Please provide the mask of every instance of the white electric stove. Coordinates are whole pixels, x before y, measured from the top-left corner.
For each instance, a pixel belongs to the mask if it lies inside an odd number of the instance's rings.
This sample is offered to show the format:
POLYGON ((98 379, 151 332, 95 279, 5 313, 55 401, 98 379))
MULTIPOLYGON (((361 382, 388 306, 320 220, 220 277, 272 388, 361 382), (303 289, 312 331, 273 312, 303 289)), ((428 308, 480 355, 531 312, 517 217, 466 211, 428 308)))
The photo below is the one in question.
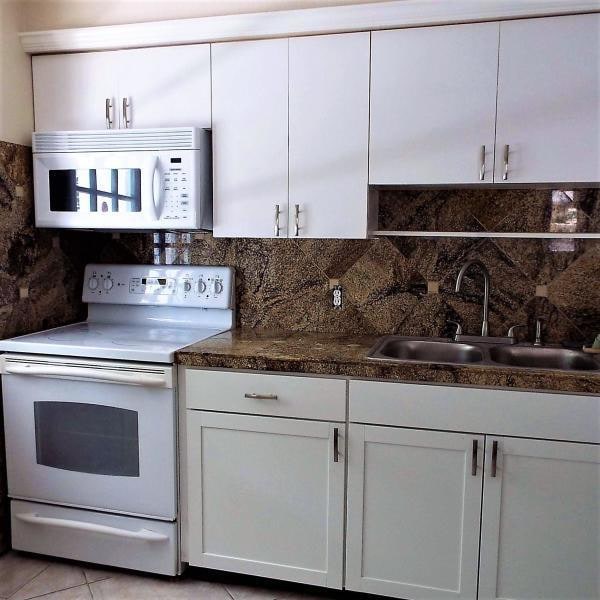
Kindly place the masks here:
POLYGON ((9 496, 11 500, 12 541, 14 549, 170 575, 180 573, 177 488, 177 397, 174 353, 180 348, 230 329, 234 322, 234 271, 227 267, 88 265, 85 272, 83 299, 88 305, 87 321, 0 342, 3 398, 9 496))

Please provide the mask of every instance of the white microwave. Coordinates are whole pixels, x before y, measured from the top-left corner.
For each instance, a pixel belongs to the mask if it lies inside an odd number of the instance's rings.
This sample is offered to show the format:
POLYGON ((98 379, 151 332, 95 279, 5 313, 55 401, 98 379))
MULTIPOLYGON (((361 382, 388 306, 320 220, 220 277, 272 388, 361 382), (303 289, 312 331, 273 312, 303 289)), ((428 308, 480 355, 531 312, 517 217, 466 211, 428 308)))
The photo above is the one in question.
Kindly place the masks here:
POLYGON ((53 132, 37 132, 33 134, 33 150, 35 223, 37 227, 113 230, 179 230, 212 229, 212 171, 210 131, 193 127, 160 129, 136 129, 53 132))

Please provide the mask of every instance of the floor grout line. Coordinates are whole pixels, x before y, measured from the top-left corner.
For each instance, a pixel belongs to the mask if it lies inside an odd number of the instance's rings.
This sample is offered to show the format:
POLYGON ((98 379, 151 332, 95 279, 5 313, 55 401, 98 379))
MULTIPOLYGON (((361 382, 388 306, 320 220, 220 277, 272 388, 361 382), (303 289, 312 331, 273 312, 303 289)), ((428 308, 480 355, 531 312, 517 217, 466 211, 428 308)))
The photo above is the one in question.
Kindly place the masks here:
MULTIPOLYGON (((33 596, 28 597, 27 600, 34 600, 38 598, 41 598, 48 595, 61 592, 80 587, 87 586, 89 590, 89 584, 86 582, 75 585, 69 586, 62 588, 45 592, 41 594, 37 594, 33 596)), ((9 600, 14 596, 17 592, 7 600, 9 600)), ((90 592, 91 594, 91 589, 90 592)))
POLYGON ((47 570, 48 570, 51 565, 49 562, 40 572, 39 572, 34 576, 25 582, 14 591, 8 598, 8 600, 9 600, 15 596, 18 592, 41 575, 47 570))

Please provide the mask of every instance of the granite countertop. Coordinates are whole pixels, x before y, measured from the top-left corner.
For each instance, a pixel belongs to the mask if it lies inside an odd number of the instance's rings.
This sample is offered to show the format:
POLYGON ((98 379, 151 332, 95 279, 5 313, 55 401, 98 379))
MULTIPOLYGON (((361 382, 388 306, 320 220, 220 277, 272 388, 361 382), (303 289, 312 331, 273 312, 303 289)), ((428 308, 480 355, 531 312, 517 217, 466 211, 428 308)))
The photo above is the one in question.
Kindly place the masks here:
POLYGON ((403 382, 424 382, 482 387, 502 387, 532 390, 543 390, 595 394, 600 394, 600 373, 574 372, 511 368, 486 365, 450 365, 430 363, 397 363, 374 361, 366 358, 367 353, 378 338, 374 336, 353 336, 322 333, 267 331, 248 329, 235 329, 181 349, 176 355, 177 364, 193 367, 243 369, 279 372, 342 376, 346 377, 384 379, 403 382))

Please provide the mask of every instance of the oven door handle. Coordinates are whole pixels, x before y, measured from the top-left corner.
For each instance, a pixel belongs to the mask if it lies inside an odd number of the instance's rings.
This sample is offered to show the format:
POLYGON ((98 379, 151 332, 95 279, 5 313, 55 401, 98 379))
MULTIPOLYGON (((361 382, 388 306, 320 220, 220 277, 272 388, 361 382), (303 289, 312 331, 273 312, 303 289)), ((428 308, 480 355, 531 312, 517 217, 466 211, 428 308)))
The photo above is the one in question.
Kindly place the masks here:
POLYGON ((112 371, 94 371, 93 368, 79 367, 65 367, 50 365, 41 365, 25 364, 5 363, 4 373, 8 374, 38 376, 71 377, 91 380, 144 386, 151 387, 168 387, 168 381, 165 373, 128 373, 112 371))
POLYGON ((147 529, 141 529, 137 531, 132 531, 109 526, 67 519, 48 517, 43 517, 35 513, 17 513, 16 518, 21 521, 29 524, 51 526, 86 532, 103 534, 121 538, 126 538, 149 542, 158 542, 168 540, 169 536, 147 529))

